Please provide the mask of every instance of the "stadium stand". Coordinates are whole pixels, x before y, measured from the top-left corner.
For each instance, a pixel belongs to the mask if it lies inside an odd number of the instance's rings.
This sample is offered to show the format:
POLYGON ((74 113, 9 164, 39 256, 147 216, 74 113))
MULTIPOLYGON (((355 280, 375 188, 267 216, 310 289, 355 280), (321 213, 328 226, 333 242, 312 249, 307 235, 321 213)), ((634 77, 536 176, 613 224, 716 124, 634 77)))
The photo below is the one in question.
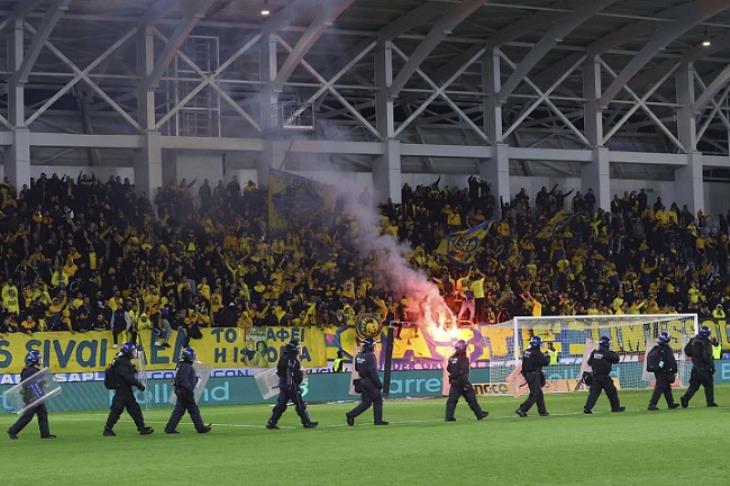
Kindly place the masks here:
MULTIPOLYGON (((77 179, 42 176, 16 194, 6 180, 1 187, 0 242, 3 252, 1 333, 71 330, 109 329, 119 310, 129 316, 128 329, 158 328, 162 346, 171 331, 181 329, 194 338, 202 326, 247 327, 262 325, 353 325, 359 314, 378 312, 396 319, 408 320, 405 303, 373 288, 373 273, 347 242, 350 222, 336 215, 278 235, 268 233, 266 191, 250 182, 242 189, 236 181, 211 187, 206 179, 195 198, 187 181, 161 188, 156 197, 157 217, 150 201, 136 195, 130 181, 111 178, 105 182, 81 174, 77 179)), ((591 190, 585 194, 542 188, 532 202, 524 189, 507 202, 501 200, 501 220, 493 220, 496 204, 486 181, 470 177, 468 189, 439 188, 438 181, 430 186, 402 187, 402 204, 381 205, 382 231, 414 246, 409 262, 434 278, 451 309, 462 322, 502 322, 516 315, 626 314, 695 312, 703 316, 730 311, 728 215, 693 214, 672 204, 668 209, 659 198, 652 205, 644 191, 614 197, 610 213, 596 208, 591 190), (489 222, 487 233, 469 265, 459 265, 438 249, 442 239, 455 232, 489 222)))

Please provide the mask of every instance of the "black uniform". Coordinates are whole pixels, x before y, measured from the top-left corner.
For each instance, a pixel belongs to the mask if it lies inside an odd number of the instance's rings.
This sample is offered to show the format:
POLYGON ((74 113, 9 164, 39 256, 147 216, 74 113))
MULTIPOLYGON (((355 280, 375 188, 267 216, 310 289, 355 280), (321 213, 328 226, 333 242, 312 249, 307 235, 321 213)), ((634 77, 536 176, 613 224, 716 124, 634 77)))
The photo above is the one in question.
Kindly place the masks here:
POLYGON ((123 355, 115 358, 110 370, 114 373, 115 394, 112 400, 109 416, 105 427, 105 431, 111 431, 114 426, 117 422, 125 408, 134 421, 137 428, 140 432, 147 428, 145 425, 141 409, 133 393, 132 387, 136 387, 142 391, 146 388, 138 379, 136 375, 136 370, 131 362, 129 357, 123 355))
POLYGON ((690 345, 692 353, 691 357, 693 365, 690 380, 690 384, 685 394, 681 399, 682 404, 685 408, 700 386, 704 386, 707 406, 715 406, 714 395, 713 377, 715 370, 714 361, 712 355, 712 344, 708 338, 700 335, 697 335, 691 339, 690 345))
POLYGON ((663 394, 669 407, 674 409, 674 402, 671 385, 676 380, 677 364, 672 348, 667 344, 659 344, 652 349, 649 354, 657 352, 656 367, 652 370, 646 370, 654 372, 656 380, 655 385, 649 406, 652 408, 656 406, 660 398, 663 394))
POLYGON ((533 404, 537 404, 539 415, 548 415, 545 405, 544 396, 542 390, 545 380, 544 374, 542 372, 542 367, 549 365, 549 356, 542 353, 538 347, 531 347, 523 353, 522 368, 522 373, 526 380, 530 391, 528 398, 521 404, 517 413, 522 415, 527 413, 533 404))
MULTIPOLYGON (((37 415, 40 432, 42 438, 47 438, 51 437, 49 430, 48 416, 45 404, 41 404, 26 411, 8 430, 9 435, 14 436, 18 434, 32 419, 34 415, 37 415)), ((21 372, 21 381, 25 380, 38 372, 40 368, 34 365, 27 365, 21 372)), ((23 390, 23 398, 26 404, 34 399, 30 394, 30 390, 23 390)))
POLYGON ((353 419, 365 411, 372 405, 374 414, 374 423, 378 424, 382 422, 382 414, 383 400, 381 391, 383 387, 378 372, 375 356, 372 351, 362 351, 355 357, 355 369, 359 375, 359 381, 356 388, 358 388, 361 394, 361 402, 353 409, 347 413, 348 418, 353 419))
POLYGON ((175 393, 177 397, 175 407, 165 427, 165 433, 174 433, 177 425, 187 410, 198 433, 206 433, 211 429, 203 423, 199 408, 194 399, 194 391, 199 379, 191 362, 186 360, 181 360, 177 366, 174 382, 175 393))
POLYGON ((277 364, 277 374, 279 377, 279 389, 280 391, 277 402, 273 409, 272 415, 269 421, 269 425, 275 426, 279 419, 287 408, 287 404, 290 400, 294 403, 296 411, 300 418, 303 425, 309 425, 311 421, 306 410, 306 404, 303 399, 300 386, 303 381, 304 374, 301 368, 301 364, 296 353, 288 353, 282 355, 277 364))
POLYGON ((457 351, 449 358, 447 368, 449 376, 450 389, 446 407, 446 420, 450 421, 454 420, 454 412, 457 404, 460 397, 463 396, 474 413, 477 419, 482 419, 488 414, 483 412, 477 401, 475 392, 469 378, 470 366, 469 360, 466 355, 466 351, 457 351))
POLYGON ((610 375, 612 369, 612 365, 619 362, 619 357, 617 353, 610 350, 607 345, 602 345, 597 349, 592 351, 587 364, 592 367, 592 380, 588 397, 585 405, 584 410, 591 411, 602 391, 605 391, 610 403, 612 411, 622 411, 616 388, 610 375))

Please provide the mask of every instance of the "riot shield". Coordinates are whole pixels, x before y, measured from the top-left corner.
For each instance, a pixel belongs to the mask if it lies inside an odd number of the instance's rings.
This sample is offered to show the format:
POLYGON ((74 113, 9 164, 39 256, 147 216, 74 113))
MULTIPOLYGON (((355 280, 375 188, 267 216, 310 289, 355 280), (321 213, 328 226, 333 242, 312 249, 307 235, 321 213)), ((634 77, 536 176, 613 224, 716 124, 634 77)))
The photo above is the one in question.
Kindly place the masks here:
MULTIPOLYGON (((212 372, 212 368, 203 364, 202 362, 196 361, 193 365, 198 380, 194 392, 194 399, 196 403, 199 403, 202 397, 205 388, 212 372)), ((174 392, 170 394, 169 402, 174 406, 177 401, 177 396, 174 392)))
POLYGON ((47 367, 9 389, 4 394, 6 402, 11 406, 15 413, 20 415, 32 408, 39 405, 52 398, 59 395, 62 391, 60 384, 56 382, 53 375, 47 367))
POLYGON ((278 394, 279 392, 279 379, 276 368, 269 368, 256 374, 254 378, 261 394, 264 399, 268 399, 278 394))

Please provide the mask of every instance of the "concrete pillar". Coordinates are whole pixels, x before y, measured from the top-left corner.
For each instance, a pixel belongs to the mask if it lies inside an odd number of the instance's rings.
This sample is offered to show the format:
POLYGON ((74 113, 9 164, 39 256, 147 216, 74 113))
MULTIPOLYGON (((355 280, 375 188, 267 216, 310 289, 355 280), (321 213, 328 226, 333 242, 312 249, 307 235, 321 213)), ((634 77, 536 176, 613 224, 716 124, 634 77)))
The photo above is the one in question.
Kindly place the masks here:
POLYGON ((24 185, 30 185, 30 130, 26 128, 15 128, 13 131, 13 144, 6 154, 4 175, 8 178, 11 185, 16 188, 18 194, 22 190, 24 185))
POLYGON ((596 200, 596 207, 606 210, 610 210, 611 195, 610 182, 610 151, 605 147, 599 146, 593 150, 593 160, 582 167, 581 180, 582 178, 581 191, 584 193, 591 189, 593 190, 596 200))
POLYGON ((487 50, 482 59, 482 80, 485 96, 483 100, 484 126, 485 133, 489 139, 494 144, 500 144, 503 140, 502 113, 502 106, 498 103, 497 98, 501 88, 501 81, 500 58, 495 47, 487 50))
POLYGON ((153 203, 158 189, 163 185, 162 172, 162 148, 161 137, 159 134, 149 133, 144 138, 143 147, 139 150, 135 159, 134 172, 136 193, 148 197, 153 203))
POLYGON ((677 132, 679 141, 687 151, 687 165, 676 169, 674 179, 675 191, 675 200, 681 206, 686 204, 689 210, 695 213, 704 208, 704 194, 702 154, 696 150, 697 143, 696 134, 696 117, 692 107, 695 101, 694 78, 694 68, 692 63, 681 65, 676 74, 676 97, 680 107, 677 113, 677 132))
POLYGON ((687 165, 676 169, 675 171, 674 186, 675 201, 681 208, 685 203, 694 215, 700 210, 704 210, 704 184, 702 154, 696 150, 687 155, 687 165))
POLYGON ((268 186, 268 181, 271 170, 283 170, 290 143, 288 140, 265 139, 264 142, 264 149, 260 154, 256 164, 257 178, 257 184, 260 186, 268 186))
POLYGON ((493 146, 493 155, 491 159, 487 159, 480 163, 479 169, 480 177, 488 181, 491 187, 491 192, 495 199, 495 215, 500 217, 500 196, 505 203, 510 202, 510 176, 509 171, 510 161, 509 157, 510 149, 509 145, 500 143, 493 146))
POLYGON ((385 143, 385 153, 375 161, 373 171, 373 178, 376 203, 385 203, 388 199, 397 204, 401 203, 402 173, 401 175, 401 150, 400 141, 393 139, 388 139, 385 143))

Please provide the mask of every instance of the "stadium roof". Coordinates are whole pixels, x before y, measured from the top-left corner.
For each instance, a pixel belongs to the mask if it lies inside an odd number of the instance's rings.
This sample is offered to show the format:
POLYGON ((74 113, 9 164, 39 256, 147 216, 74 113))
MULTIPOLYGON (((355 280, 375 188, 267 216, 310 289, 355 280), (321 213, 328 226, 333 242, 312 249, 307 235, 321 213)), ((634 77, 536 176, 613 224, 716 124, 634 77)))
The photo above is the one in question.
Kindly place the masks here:
MULTIPOLYGON (((600 99, 608 146, 617 149, 664 153, 688 152, 674 126, 682 104, 677 98, 676 75, 686 63, 691 63, 699 149, 707 154, 726 155, 728 126, 727 89, 730 76, 730 1, 720 0, 430 0, 0 0, 2 34, 12 39, 14 22, 24 30, 25 56, 24 70, 26 113, 31 128, 49 132, 128 134, 141 133, 139 92, 152 88, 157 96, 155 110, 157 129, 174 136, 186 129, 196 136, 254 136, 266 115, 260 100, 270 86, 275 88, 278 103, 307 108, 318 119, 315 138, 376 141, 376 46, 386 44, 392 55, 393 82, 385 94, 393 100, 395 124, 405 126, 395 135, 412 143, 481 144, 490 142, 484 126, 485 54, 497 53, 501 86, 495 100, 503 109, 505 141, 516 147, 585 148, 591 143, 579 133, 584 129, 586 59, 596 59, 601 86, 600 99), (147 33, 152 42, 146 46, 155 55, 150 71, 141 74, 139 37, 147 33), (275 76, 267 80, 264 56, 267 37, 274 46, 275 76), (207 75, 212 82, 195 92, 207 75), (57 95, 70 81, 78 78, 71 88, 57 95), (220 119, 215 123, 200 121, 206 116, 220 119)), ((5 79, 12 80, 12 42, 0 47, 5 79)))

